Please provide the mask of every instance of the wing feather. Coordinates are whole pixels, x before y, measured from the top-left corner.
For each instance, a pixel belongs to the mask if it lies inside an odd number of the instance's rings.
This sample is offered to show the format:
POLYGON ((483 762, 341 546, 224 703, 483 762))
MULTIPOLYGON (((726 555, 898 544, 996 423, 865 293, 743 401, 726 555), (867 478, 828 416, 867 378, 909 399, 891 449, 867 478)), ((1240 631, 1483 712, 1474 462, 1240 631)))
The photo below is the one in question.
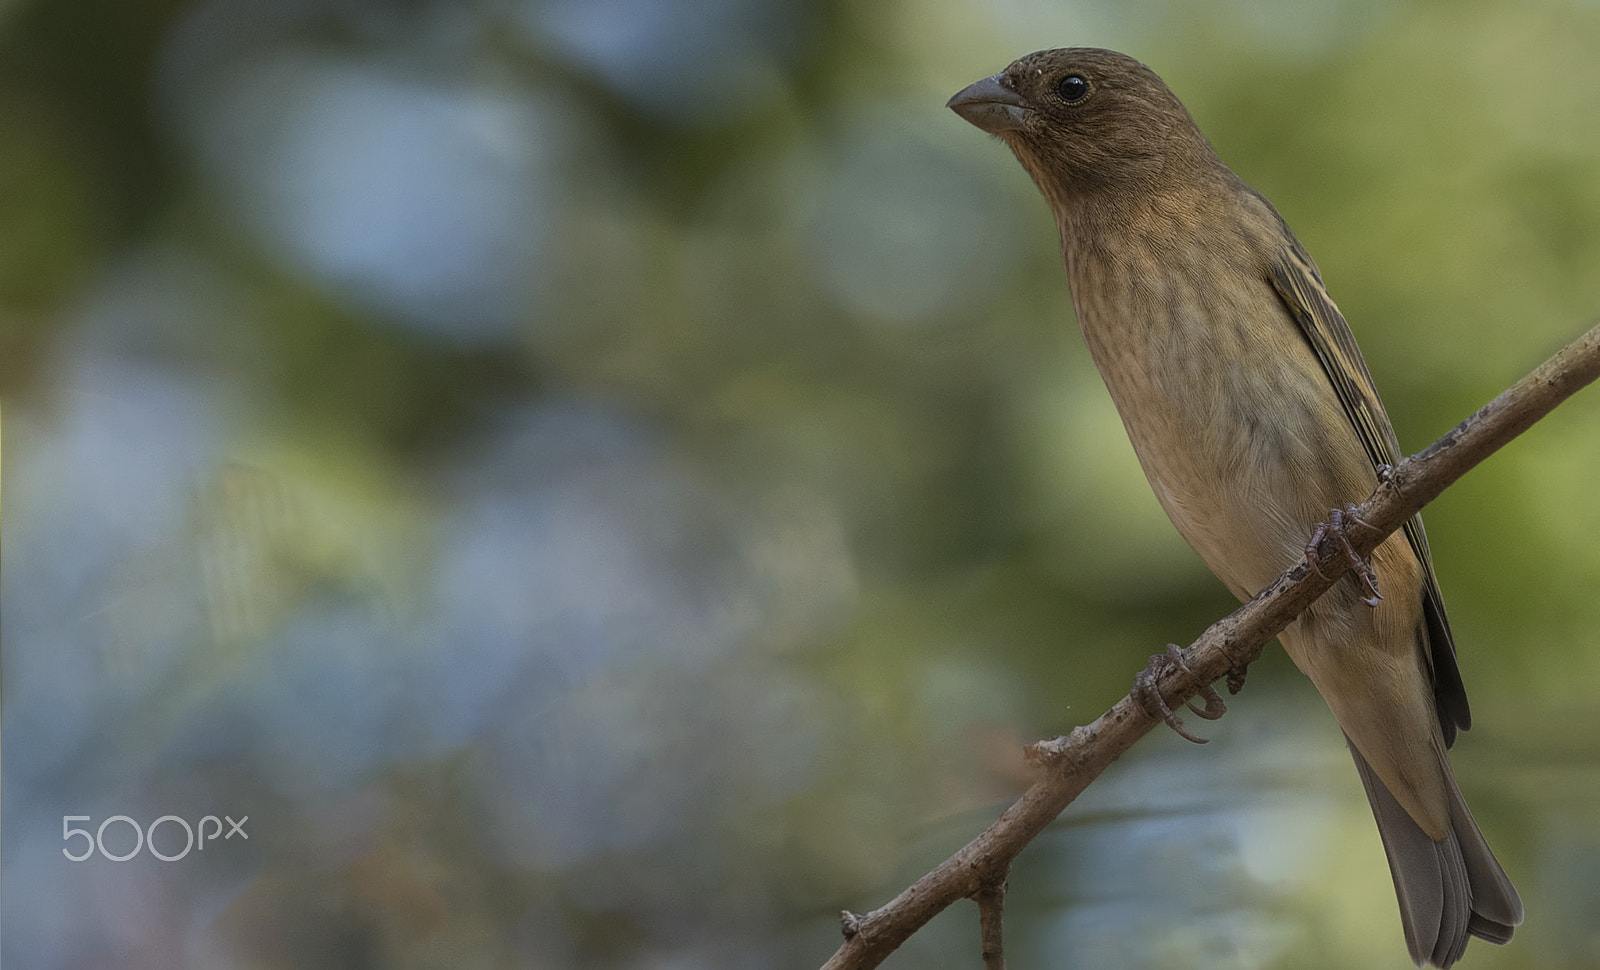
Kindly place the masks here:
MULTIPOLYGON (((1375 469, 1396 464, 1399 456, 1398 441, 1378 395, 1365 361, 1343 316, 1327 294, 1318 271, 1309 255, 1297 241, 1271 267, 1273 284, 1283 304, 1318 357, 1375 469)), ((1453 637, 1438 586, 1420 514, 1407 522, 1403 530, 1424 571, 1424 611, 1429 649, 1425 654, 1433 683, 1436 710, 1447 747, 1453 743, 1458 730, 1470 728, 1470 712, 1455 655, 1453 637)))

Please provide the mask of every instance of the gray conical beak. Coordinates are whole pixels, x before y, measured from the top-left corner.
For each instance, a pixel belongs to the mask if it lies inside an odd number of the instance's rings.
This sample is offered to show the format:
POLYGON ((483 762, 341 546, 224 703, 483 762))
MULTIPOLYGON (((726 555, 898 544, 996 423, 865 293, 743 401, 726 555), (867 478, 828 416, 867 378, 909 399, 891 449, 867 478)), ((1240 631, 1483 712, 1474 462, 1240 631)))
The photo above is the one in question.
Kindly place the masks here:
POLYGON ((994 134, 1023 128, 1033 111, 1020 94, 1000 82, 1003 75, 998 74, 973 83, 960 91, 947 102, 947 106, 972 124, 987 132, 994 134))

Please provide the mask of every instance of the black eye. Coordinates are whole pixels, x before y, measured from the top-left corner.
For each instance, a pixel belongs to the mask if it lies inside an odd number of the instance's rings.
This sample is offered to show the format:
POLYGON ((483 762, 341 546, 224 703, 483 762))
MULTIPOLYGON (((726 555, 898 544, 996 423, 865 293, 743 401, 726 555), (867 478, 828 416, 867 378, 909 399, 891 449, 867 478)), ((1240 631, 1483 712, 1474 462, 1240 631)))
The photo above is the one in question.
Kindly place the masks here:
POLYGON ((1056 89, 1057 94, 1066 102, 1076 102, 1085 97, 1089 89, 1088 83, 1081 75, 1071 74, 1062 78, 1058 83, 1056 89))

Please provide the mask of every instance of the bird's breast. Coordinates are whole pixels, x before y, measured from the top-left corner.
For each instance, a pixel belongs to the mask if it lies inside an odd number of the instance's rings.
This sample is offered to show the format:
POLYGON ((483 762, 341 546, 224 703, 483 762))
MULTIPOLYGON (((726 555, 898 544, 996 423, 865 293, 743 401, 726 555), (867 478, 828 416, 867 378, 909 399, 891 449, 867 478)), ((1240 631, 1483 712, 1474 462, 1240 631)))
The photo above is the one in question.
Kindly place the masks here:
POLYGON ((1069 264, 1075 307, 1087 344, 1117 407, 1146 476, 1174 525, 1212 570, 1242 599, 1263 586, 1301 555, 1309 528, 1332 508, 1364 498, 1376 477, 1319 361, 1279 301, 1265 274, 1240 269, 1203 250, 1178 262, 1124 258, 1105 263, 1069 264))

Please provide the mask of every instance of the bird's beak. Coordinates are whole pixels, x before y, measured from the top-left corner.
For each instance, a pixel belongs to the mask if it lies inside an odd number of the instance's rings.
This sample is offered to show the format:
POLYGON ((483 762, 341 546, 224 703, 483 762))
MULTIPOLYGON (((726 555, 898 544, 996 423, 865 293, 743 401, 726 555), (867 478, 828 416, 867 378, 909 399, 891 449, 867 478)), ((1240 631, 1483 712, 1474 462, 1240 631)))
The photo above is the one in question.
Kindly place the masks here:
POLYGON ((984 131, 997 135, 1005 131, 1024 128, 1033 111, 1024 98, 1015 91, 1001 83, 1002 74, 998 74, 978 81, 961 90, 947 102, 947 106, 963 118, 984 131))

